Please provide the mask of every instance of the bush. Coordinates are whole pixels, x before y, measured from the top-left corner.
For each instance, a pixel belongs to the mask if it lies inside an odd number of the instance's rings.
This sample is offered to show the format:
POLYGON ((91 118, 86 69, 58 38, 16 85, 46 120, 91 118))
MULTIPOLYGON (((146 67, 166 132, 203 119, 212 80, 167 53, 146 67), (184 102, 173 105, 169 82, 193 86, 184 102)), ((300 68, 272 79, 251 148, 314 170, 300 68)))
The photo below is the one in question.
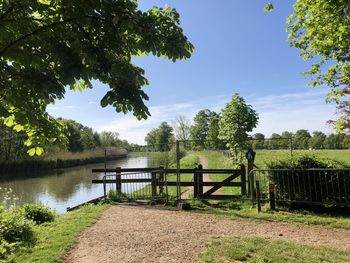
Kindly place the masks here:
POLYGON ((276 187, 276 200, 285 201, 314 204, 331 205, 341 205, 349 204, 350 196, 350 175, 348 171, 340 170, 347 165, 338 161, 318 159, 317 157, 304 155, 284 160, 275 161, 267 164, 268 169, 284 169, 286 170, 269 171, 269 177, 274 183, 276 187), (330 170, 326 168, 340 169, 338 170, 330 170), (318 168, 317 170, 311 168, 318 168))
POLYGON ((32 228, 33 223, 16 210, 13 210, 8 212, 2 212, 0 215, 0 240, 1 242, 5 241, 11 243, 20 242, 29 245, 34 244, 35 242, 34 232, 32 228))
POLYGON ((54 221, 55 215, 54 211, 48 207, 43 205, 37 204, 25 204, 21 209, 22 212, 25 217, 39 224, 46 222, 50 222, 54 221))
POLYGON ((0 259, 5 259, 9 257, 14 250, 18 247, 19 243, 17 242, 10 243, 4 240, 0 240, 0 259))

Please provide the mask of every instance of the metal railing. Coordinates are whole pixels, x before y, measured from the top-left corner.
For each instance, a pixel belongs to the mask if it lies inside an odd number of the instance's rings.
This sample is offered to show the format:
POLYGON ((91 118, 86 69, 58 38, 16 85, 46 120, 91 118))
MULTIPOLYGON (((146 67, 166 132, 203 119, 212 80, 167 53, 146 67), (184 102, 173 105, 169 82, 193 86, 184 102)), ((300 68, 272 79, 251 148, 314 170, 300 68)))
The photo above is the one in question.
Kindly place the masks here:
MULTIPOLYGON (((312 204, 343 206, 350 206, 350 169, 271 169, 267 170, 252 170, 249 176, 250 192, 255 193, 256 187, 256 181, 259 181, 261 192, 261 200, 268 200, 269 196, 269 185, 274 183, 275 193, 275 198, 277 202, 305 203, 312 204)), ((252 194, 253 198, 256 195, 252 194)))
POLYGON ((165 191, 163 185, 166 183, 160 183, 164 181, 164 176, 162 171, 155 171, 136 172, 120 173, 108 174, 104 175, 101 179, 93 180, 93 183, 99 183, 103 184, 103 190, 104 196, 113 199, 121 200, 122 199, 154 199, 163 198, 165 195, 165 191))

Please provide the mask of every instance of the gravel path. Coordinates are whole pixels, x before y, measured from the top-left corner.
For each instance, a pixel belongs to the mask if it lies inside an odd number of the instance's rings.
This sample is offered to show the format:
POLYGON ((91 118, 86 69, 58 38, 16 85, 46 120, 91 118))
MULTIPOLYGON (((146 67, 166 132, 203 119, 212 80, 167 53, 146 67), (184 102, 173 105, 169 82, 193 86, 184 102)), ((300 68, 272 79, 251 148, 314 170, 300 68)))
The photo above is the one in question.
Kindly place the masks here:
MULTIPOLYGON (((185 199, 183 200, 189 199, 191 194, 193 194, 193 188, 191 187, 189 187, 188 190, 187 190, 181 194, 181 199, 185 199)), ((205 156, 198 155, 200 165, 201 163, 203 167, 203 169, 207 169, 208 167, 208 162, 205 156)), ((212 181, 209 176, 208 174, 203 174, 203 182, 210 182, 212 181)), ((203 192, 205 192, 212 188, 211 186, 204 186, 203 188, 203 192)), ((219 194, 218 191, 217 191, 212 194, 219 194)))
POLYGON ((205 242, 212 238, 216 238, 228 235, 241 236, 252 236, 283 240, 287 240, 298 243, 319 246, 327 246, 350 251, 350 230, 334 229, 326 227, 284 223, 280 222, 264 222, 233 220, 212 215, 199 214, 181 211, 171 211, 154 207, 116 205, 108 208, 94 225, 87 229, 77 238, 75 246, 66 256, 64 262, 68 263, 125 262, 195 262, 197 253, 202 250, 205 242))

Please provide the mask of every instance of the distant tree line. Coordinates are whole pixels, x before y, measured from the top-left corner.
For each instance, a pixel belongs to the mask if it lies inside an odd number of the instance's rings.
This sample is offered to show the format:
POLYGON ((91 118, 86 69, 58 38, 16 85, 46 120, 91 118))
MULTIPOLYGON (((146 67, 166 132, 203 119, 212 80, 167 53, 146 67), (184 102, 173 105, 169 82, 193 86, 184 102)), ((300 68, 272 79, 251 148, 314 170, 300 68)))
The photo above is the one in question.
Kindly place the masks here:
MULTIPOLYGON (((64 123, 66 128, 64 132, 68 139, 67 145, 46 145, 45 148, 46 152, 52 152, 62 150, 73 152, 78 152, 87 150, 91 150, 102 147, 117 147, 129 149, 135 146, 126 140, 120 139, 117 132, 104 131, 99 133, 95 131, 91 128, 83 125, 73 120, 68 120, 60 118, 58 120, 64 123)), ((28 148, 24 146, 24 142, 28 139, 26 132, 17 132, 10 128, 0 123, 0 162, 17 161, 31 158, 27 153, 28 148)))
POLYGON ((348 135, 342 134, 331 134, 327 135, 320 131, 315 131, 310 134, 308 130, 300 129, 294 133, 287 131, 282 132, 281 134, 273 133, 270 138, 266 138, 264 134, 260 133, 256 133, 251 137, 255 140, 250 141, 254 149, 286 149, 290 148, 290 140, 287 138, 292 138, 292 145, 293 149, 343 149, 350 148, 350 139, 348 135))
MULTIPOLYGON (((166 122, 162 122, 157 128, 153 129, 146 135, 145 140, 148 146, 152 146, 148 150, 161 151, 169 150, 169 145, 173 144, 175 140, 187 141, 186 146, 188 149, 197 150, 205 149, 212 150, 228 150, 227 140, 223 140, 220 134, 220 118, 222 127, 223 125, 222 113, 217 113, 208 109, 204 109, 199 111, 195 116, 192 122, 184 116, 180 115, 173 121, 171 125, 166 122)), ((280 134, 274 132, 269 138, 261 133, 254 134, 242 139, 246 143, 241 147, 246 147, 250 146, 254 149, 289 149, 291 146, 291 139, 293 149, 343 149, 350 148, 350 137, 344 134, 331 134, 327 135, 320 131, 315 131, 311 133, 305 129, 301 129, 294 132, 285 131, 280 134)), ((233 129, 231 126, 229 129, 233 129)))

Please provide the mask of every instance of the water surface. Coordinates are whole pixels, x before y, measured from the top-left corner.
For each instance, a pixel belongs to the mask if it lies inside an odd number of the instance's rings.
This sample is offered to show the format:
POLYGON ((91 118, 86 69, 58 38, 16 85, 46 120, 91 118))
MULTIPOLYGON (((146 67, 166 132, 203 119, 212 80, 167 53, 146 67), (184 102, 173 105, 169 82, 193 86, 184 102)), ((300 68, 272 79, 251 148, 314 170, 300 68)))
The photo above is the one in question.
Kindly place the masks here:
MULTIPOLYGON (((104 174, 93 174, 90 169, 97 168, 104 168, 105 164, 101 163, 81 166, 53 171, 31 173, 27 173, 25 177, 4 180, 0 181, 1 192, 3 193, 5 188, 11 188, 14 195, 19 199, 15 202, 19 205, 26 203, 40 203, 45 204, 61 213, 65 211, 67 207, 71 207, 103 195, 103 188, 101 184, 92 184, 90 180, 102 178, 104 174)), ((107 168, 114 168, 118 167, 127 168, 139 168, 155 166, 156 160, 146 156, 139 157, 134 156, 128 158, 107 162, 107 168)))

